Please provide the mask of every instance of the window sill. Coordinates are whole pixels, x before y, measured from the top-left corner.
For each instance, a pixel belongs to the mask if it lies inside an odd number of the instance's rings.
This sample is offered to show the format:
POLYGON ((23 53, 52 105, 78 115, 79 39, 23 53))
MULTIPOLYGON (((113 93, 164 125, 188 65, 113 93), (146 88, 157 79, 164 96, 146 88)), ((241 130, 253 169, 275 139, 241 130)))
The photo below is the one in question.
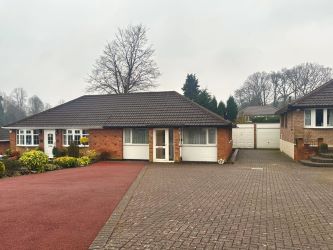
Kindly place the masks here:
MULTIPOLYGON (((90 146, 88 145, 78 145, 79 148, 87 148, 90 146)), ((64 147, 68 147, 71 145, 61 145, 64 147)))
POLYGON ((216 144, 182 144, 179 146, 184 147, 215 147, 218 145, 216 144))
POLYGON ((124 146, 149 146, 149 144, 140 144, 128 143, 124 143, 124 146))
POLYGON ((326 126, 328 127, 321 126, 323 127, 317 126, 304 126, 305 129, 333 129, 333 126, 326 126))
POLYGON ((39 147, 39 145, 22 145, 18 144, 15 146, 20 147, 39 147))

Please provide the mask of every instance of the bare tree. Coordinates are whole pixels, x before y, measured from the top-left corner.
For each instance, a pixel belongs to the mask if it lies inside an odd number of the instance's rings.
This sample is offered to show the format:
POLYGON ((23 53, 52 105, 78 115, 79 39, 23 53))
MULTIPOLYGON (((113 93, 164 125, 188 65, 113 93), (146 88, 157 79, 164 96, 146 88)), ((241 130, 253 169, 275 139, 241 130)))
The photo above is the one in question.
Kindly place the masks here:
POLYGON ((265 72, 256 72, 248 77, 244 84, 247 89, 248 94, 252 95, 251 99, 253 100, 257 100, 257 105, 267 105, 268 102, 271 95, 271 85, 269 75, 265 72))
POLYGON ((44 109, 44 104, 38 96, 34 95, 28 99, 28 113, 31 115, 39 113, 43 111, 44 109))
POLYGON ((292 93, 295 99, 306 94, 310 92, 322 84, 328 81, 332 78, 332 69, 315 63, 302 63, 304 64, 297 65, 292 68, 285 71, 286 76, 292 90, 292 93))
POLYGON ((10 97, 11 97, 12 100, 19 109, 24 110, 26 109, 27 93, 23 88, 15 88, 11 93, 10 97))
POLYGON ((48 103, 45 103, 44 106, 44 110, 47 110, 52 108, 52 105, 48 103))
POLYGON ((156 86, 155 81, 160 74, 158 67, 153 58, 154 50, 151 45, 147 44, 146 30, 144 26, 140 25, 135 26, 130 26, 125 29, 119 29, 113 41, 107 44, 103 52, 103 55, 97 60, 89 77, 87 92, 114 93, 128 93, 146 90, 152 87, 156 86))

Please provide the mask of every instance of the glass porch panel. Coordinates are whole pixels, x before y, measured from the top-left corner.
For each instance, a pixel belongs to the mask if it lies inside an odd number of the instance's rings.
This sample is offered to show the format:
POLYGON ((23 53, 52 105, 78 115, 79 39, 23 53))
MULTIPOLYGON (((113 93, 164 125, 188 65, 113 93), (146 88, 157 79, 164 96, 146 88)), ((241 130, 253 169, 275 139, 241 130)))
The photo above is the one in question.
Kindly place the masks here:
POLYGON ((165 130, 156 130, 156 144, 154 145, 159 146, 165 146, 165 130))
POLYGON ((165 159, 165 157, 166 149, 164 148, 156 148, 155 153, 156 151, 156 159, 165 159))

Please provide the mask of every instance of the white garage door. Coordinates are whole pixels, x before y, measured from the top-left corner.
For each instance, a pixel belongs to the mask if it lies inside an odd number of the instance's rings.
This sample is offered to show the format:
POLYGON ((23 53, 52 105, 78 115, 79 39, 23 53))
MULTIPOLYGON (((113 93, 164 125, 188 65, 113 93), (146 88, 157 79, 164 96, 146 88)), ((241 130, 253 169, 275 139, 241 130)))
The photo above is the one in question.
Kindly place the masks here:
POLYGON ((278 149, 280 146, 280 124, 258 124, 256 125, 257 135, 257 148, 265 148, 278 149))
POLYGON ((232 130, 233 148, 254 148, 254 125, 252 124, 239 124, 238 123, 237 128, 233 128, 232 130))

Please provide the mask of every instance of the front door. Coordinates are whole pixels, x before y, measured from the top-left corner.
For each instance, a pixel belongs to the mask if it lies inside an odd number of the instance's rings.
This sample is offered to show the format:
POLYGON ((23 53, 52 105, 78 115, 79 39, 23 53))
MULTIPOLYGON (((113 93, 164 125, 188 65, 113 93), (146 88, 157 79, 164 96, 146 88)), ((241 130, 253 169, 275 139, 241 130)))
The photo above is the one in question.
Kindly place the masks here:
POLYGON ((154 129, 154 145, 154 161, 159 162, 165 162, 169 161, 169 130, 167 129, 154 129))
POLYGON ((56 145, 55 130, 44 130, 44 152, 50 157, 48 158, 53 158, 53 149, 56 145))

